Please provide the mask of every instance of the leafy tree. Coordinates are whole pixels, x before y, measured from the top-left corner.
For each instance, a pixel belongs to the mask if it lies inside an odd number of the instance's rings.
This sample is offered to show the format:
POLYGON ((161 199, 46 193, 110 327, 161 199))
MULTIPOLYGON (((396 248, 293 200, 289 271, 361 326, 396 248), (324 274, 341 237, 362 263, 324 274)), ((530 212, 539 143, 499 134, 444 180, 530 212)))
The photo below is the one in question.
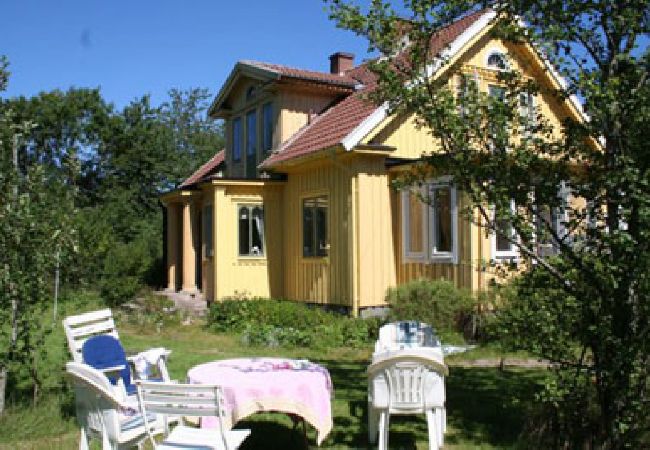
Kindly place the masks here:
POLYGON ((100 141, 100 133, 112 111, 112 107, 103 100, 98 89, 72 88, 64 92, 57 90, 49 92, 42 92, 31 98, 20 97, 6 100, 6 107, 13 111, 13 123, 18 124, 29 122, 38 124, 22 137, 19 152, 19 166, 24 173, 31 165, 40 164, 53 176, 65 176, 65 183, 79 188, 76 197, 77 204, 83 206, 93 201, 94 191, 98 182, 97 177, 101 177, 94 156, 100 141))
POLYGON ((377 102, 387 101, 394 114, 410 114, 437 139, 440 148, 399 182, 404 185, 419 182, 436 174, 449 174, 470 202, 466 217, 519 248, 527 270, 513 282, 514 298, 504 313, 504 327, 513 344, 553 361, 555 376, 541 398, 553 413, 554 447, 577 448, 587 444, 599 448, 638 448, 649 424, 647 419, 650 360, 650 184, 648 140, 650 125, 650 53, 648 49, 650 6, 646 1, 542 1, 518 0, 499 2, 412 0, 396 6, 391 1, 374 0, 367 10, 347 1, 330 0, 331 14, 339 25, 368 38, 371 49, 384 55, 371 65, 379 84, 370 97, 377 102), (426 68, 438 64, 444 71, 451 63, 442 49, 433 48, 436 31, 488 5, 497 12, 493 34, 514 49, 533 44, 567 80, 563 86, 527 79, 510 64, 505 64, 499 78, 505 89, 495 96, 480 91, 470 76, 461 81, 462 92, 452 89, 446 77, 426 77, 426 68), (531 95, 565 100, 574 94, 582 99, 588 120, 568 113, 557 127, 533 107, 521 114, 531 95), (583 201, 567 202, 562 190, 583 201))
POLYGON ((212 96, 208 90, 203 88, 192 88, 185 90, 173 89, 169 91, 169 100, 161 105, 161 119, 172 131, 177 160, 176 185, 184 179, 201 165, 214 156, 224 146, 223 123, 208 118, 206 113, 209 107, 212 96))
MULTIPOLYGON (((21 171, 18 162, 18 152, 21 141, 37 126, 29 122, 16 126, 14 113, 5 103, 0 105, 0 219, 0 286, 0 414, 3 410, 7 382, 15 382, 19 371, 26 369, 32 381, 35 402, 39 393, 40 379, 37 362, 41 353, 43 338, 49 329, 48 325, 42 323, 44 310, 49 306, 52 298, 50 284, 58 253, 66 254, 72 248, 74 233, 70 222, 74 212, 70 187, 64 181, 49 174, 43 163, 35 163, 21 171)), ((4 61, 0 61, 0 89, 4 89, 7 78, 4 61)))

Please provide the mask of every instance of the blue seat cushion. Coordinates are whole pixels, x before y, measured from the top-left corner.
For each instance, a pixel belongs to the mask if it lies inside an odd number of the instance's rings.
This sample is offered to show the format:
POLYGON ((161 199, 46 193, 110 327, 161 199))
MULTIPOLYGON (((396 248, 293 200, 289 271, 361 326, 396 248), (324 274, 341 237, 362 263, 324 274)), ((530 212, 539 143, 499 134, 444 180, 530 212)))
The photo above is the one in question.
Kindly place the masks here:
MULTIPOLYGON (((136 386, 131 383, 131 377, 130 370, 124 349, 119 341, 111 335, 98 335, 90 338, 85 342, 82 348, 82 355, 85 363, 99 370, 117 366, 124 366, 120 373, 120 377, 122 378, 127 394, 132 394, 136 392, 136 386)), ((112 377, 108 377, 112 385, 116 385, 118 381, 117 377, 112 377)))

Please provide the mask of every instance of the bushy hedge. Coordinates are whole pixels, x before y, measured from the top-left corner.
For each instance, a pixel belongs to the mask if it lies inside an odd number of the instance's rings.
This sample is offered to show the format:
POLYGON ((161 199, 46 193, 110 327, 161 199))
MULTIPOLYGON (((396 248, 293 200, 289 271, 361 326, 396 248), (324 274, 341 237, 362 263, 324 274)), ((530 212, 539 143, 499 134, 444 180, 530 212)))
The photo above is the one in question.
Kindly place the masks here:
POLYGON ((345 346, 357 347, 369 344, 376 340, 380 323, 379 319, 354 319, 335 313, 300 303, 284 300, 260 299, 232 299, 228 298, 212 305, 208 314, 208 328, 218 332, 236 332, 241 334, 244 342, 251 345, 328 347, 345 346))
POLYGON ((386 301, 390 306, 389 321, 408 320, 417 320, 432 325, 438 333, 443 335, 456 332, 463 332, 466 327, 466 322, 471 319, 474 309, 475 301, 468 291, 456 288, 451 282, 444 280, 417 280, 387 290, 386 301))

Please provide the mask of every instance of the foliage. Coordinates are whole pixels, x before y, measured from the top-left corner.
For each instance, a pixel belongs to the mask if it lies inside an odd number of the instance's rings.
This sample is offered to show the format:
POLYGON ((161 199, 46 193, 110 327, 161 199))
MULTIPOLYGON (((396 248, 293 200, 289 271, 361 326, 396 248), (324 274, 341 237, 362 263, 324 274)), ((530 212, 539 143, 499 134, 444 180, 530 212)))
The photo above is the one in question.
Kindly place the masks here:
POLYGON ((145 282, 150 281, 152 285, 161 285, 160 279, 156 280, 155 276, 163 272, 156 262, 162 258, 161 231, 154 228, 157 224, 139 224, 143 227, 129 243, 115 242, 107 251, 104 256, 103 276, 98 284, 103 297, 110 306, 118 306, 133 299, 145 282))
POLYGON ((243 341, 251 345, 282 346, 308 346, 321 347, 344 346, 360 347, 376 340, 380 321, 376 319, 354 319, 303 304, 284 300, 260 299, 237 299, 225 299, 212 305, 209 312, 207 322, 210 329, 221 332, 238 332, 242 334, 243 341))
POLYGON ((57 264, 74 249, 74 232, 71 219, 75 213, 72 200, 73 191, 62 178, 48 174, 43 164, 38 163, 21 170, 16 157, 21 140, 35 125, 31 123, 12 124, 15 112, 4 104, 0 104, 0 218, 0 321, 0 414, 4 406, 5 383, 15 384, 25 372, 33 388, 33 401, 36 402, 43 377, 37 362, 44 357, 42 344, 51 327, 49 323, 41 323, 42 313, 52 302, 51 281, 57 264))
POLYGON ((145 332, 151 333, 152 331, 158 334, 164 329, 180 325, 184 320, 184 315, 182 311, 175 308, 173 300, 161 295, 156 294, 150 290, 144 289, 139 289, 137 298, 133 303, 129 305, 128 312, 117 312, 119 319, 145 332))
POLYGON ((429 280, 424 279, 406 283, 389 289, 386 296, 386 301, 391 307, 389 317, 390 321, 409 320, 416 320, 430 324, 440 333, 455 331, 462 331, 465 320, 469 317, 474 305, 474 300, 469 292, 456 288, 454 284, 445 280, 429 280))
MULTIPOLYGON (((516 246, 529 270, 523 273, 515 302, 521 302, 510 326, 516 345, 556 362, 555 381, 547 385, 543 399, 561 423, 556 445, 574 448, 590 445, 601 448, 636 447, 647 425, 649 363, 650 289, 650 161, 647 143, 650 126, 650 54, 648 43, 650 6, 647 1, 546 1, 519 0, 503 2, 407 0, 397 13, 391 1, 376 0, 365 10, 344 0, 330 0, 331 12, 339 25, 367 37, 371 48, 386 56, 369 65, 378 75, 378 85, 371 97, 376 102, 388 102, 393 113, 415 116, 417 123, 431 132, 440 149, 399 181, 404 187, 445 173, 468 199, 467 218, 516 246), (471 76, 459 81, 460 93, 443 73, 462 69, 445 56, 446 48, 434 48, 439 29, 488 5, 497 12, 491 34, 502 39, 516 52, 532 42, 565 78, 566 83, 554 83, 550 69, 534 80, 523 75, 512 61, 498 72, 498 84, 506 88, 503 98, 482 92, 471 76), (560 125, 553 124, 537 107, 522 109, 522 99, 531 97, 564 104, 560 125), (572 95, 582 99, 588 119, 566 102, 572 95), (581 201, 567 202, 562 189, 581 201), (436 67, 433 77, 421 76, 436 67), (580 414, 588 406, 593 414, 580 414)), ((495 264, 501 275, 511 267, 495 264)))

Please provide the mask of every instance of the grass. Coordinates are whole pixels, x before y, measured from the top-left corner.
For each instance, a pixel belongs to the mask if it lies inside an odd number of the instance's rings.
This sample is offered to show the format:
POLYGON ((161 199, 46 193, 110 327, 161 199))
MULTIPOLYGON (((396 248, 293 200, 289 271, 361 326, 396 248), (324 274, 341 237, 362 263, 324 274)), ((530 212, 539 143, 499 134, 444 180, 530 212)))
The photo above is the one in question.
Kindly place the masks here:
MULTIPOLYGON (((338 348, 318 351, 306 348, 265 348, 244 346, 236 335, 216 334, 205 331, 200 323, 167 327, 156 333, 155 328, 130 325, 123 321, 118 324, 122 341, 127 350, 136 351, 162 345, 173 351, 169 364, 171 374, 175 379, 184 380, 188 369, 197 364, 217 359, 247 356, 277 356, 293 358, 306 358, 328 367, 335 389, 333 404, 334 429, 324 442, 321 448, 368 448, 366 407, 367 381, 365 374, 372 348, 338 348)), ((473 368, 451 367, 447 383, 448 432, 445 449, 504 449, 517 447, 527 413, 545 372, 537 370, 509 370, 502 372, 495 368, 473 368)), ((47 339, 49 372, 46 385, 48 392, 36 408, 17 400, 0 419, 0 449, 68 449, 77 447, 77 434, 71 396, 61 381, 65 350, 63 333, 59 325, 47 339)), ((241 449, 302 449, 307 447, 300 433, 292 430, 291 421, 285 415, 268 413, 253 416, 239 425, 252 429, 252 434, 241 449)), ((390 443, 392 448, 427 448, 427 429, 424 417, 391 417, 390 443)), ((81 306, 69 306, 75 313, 94 308, 91 300, 81 306)), ((474 353, 483 357, 497 352, 494 348, 474 353)), ((315 442, 315 430, 308 429, 308 440, 312 446, 315 442)), ((454 356, 454 361, 476 356, 467 355, 454 356)))

